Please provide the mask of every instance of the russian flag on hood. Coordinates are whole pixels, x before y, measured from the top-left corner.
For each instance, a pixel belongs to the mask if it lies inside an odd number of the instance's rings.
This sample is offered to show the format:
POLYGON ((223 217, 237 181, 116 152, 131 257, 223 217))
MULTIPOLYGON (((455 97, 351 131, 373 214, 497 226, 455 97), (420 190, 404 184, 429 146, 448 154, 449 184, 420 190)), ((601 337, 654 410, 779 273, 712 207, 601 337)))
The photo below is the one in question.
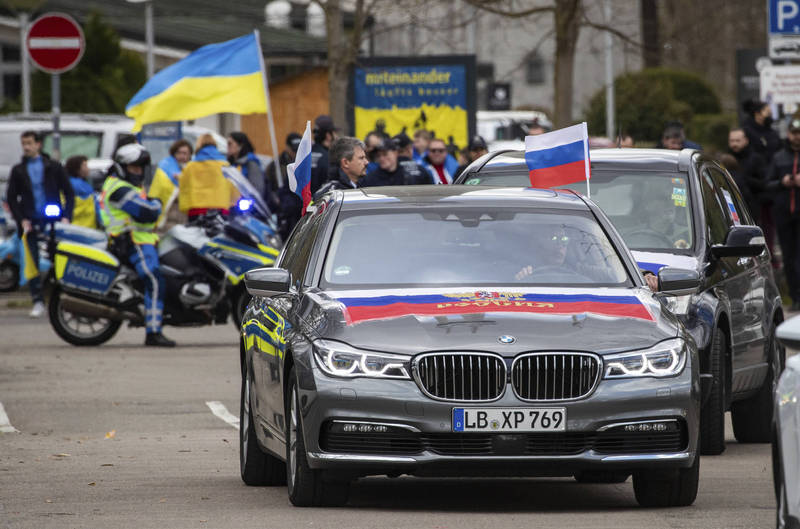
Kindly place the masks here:
POLYGON ((312 160, 311 155, 311 132, 310 121, 307 121, 306 127, 304 133, 297 149, 296 157, 294 162, 287 165, 287 170, 289 182, 290 190, 302 198, 303 204, 302 212, 304 215, 311 200, 311 193, 310 189, 312 160))
POLYGON ((525 141, 526 149, 525 158, 529 171, 529 176, 532 187, 541 188, 550 188, 578 182, 585 179, 588 185, 590 177, 590 165, 587 126, 585 122, 580 124, 536 136, 526 136, 525 141))

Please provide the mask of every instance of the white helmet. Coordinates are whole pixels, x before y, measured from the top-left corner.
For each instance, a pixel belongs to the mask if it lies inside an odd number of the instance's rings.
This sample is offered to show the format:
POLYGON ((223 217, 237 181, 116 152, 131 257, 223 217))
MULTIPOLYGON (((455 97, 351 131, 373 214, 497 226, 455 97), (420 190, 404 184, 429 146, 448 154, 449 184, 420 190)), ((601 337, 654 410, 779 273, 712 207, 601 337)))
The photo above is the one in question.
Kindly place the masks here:
POLYGON ((137 185, 142 181, 142 175, 136 175, 130 174, 127 170, 127 166, 132 165, 141 167, 146 170, 147 166, 151 163, 149 152, 141 144, 135 143, 131 143, 119 147, 114 154, 113 158, 115 171, 118 176, 137 185))

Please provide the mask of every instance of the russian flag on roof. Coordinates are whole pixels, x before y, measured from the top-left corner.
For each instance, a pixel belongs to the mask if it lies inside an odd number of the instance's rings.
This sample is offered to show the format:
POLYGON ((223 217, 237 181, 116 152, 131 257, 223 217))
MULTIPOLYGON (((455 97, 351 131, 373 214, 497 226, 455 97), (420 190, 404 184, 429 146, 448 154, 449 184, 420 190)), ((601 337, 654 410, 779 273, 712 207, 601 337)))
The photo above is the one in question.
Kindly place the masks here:
POLYGON ((531 186, 538 188, 549 188, 561 186, 586 180, 587 186, 590 178, 590 166, 587 124, 583 123, 536 136, 526 136, 525 141, 526 148, 525 159, 528 167, 531 186))
POLYGON ((310 121, 307 121, 306 127, 304 133, 297 149, 296 157, 294 162, 287 165, 287 170, 289 182, 290 190, 299 196, 303 202, 303 207, 302 212, 304 215, 311 200, 311 193, 310 189, 312 161, 311 152, 311 132, 310 121))

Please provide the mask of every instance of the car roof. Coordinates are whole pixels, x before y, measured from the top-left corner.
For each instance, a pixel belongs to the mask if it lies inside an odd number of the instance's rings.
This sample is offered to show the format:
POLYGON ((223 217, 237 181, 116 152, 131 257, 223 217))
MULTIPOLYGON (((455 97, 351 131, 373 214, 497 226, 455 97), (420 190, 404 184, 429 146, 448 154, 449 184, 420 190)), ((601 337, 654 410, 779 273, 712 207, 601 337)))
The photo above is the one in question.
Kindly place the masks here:
POLYGON ((549 190, 518 187, 483 187, 452 185, 421 185, 419 186, 391 186, 342 190, 338 196, 344 211, 382 208, 407 208, 411 206, 423 207, 443 204, 464 206, 475 205, 495 205, 589 211, 589 206, 578 194, 568 190, 549 190))
MULTIPOLYGON (((590 159, 593 167, 605 169, 613 169, 618 166, 629 169, 634 165, 638 171, 678 172, 687 170, 693 155, 700 153, 696 150, 692 149, 675 150, 663 149, 612 148, 608 149, 594 149, 590 151, 590 159)), ((510 171, 516 171, 524 167, 527 172, 524 150, 514 150, 489 153, 484 162, 476 171, 480 172, 488 170, 501 172, 510 171)))

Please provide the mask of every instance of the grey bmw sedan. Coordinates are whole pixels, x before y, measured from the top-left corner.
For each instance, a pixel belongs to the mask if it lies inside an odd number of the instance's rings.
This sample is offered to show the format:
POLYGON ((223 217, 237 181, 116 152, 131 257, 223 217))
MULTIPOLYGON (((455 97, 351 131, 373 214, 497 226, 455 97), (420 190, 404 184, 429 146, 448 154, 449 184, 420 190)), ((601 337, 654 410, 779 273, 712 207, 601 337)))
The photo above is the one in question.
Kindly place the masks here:
POLYGON ((665 296, 686 294, 699 286, 697 272, 667 267, 659 271, 660 293, 649 291, 631 254, 602 211, 592 202, 572 192, 455 186, 408 186, 338 191, 326 196, 297 224, 275 266, 247 272, 245 282, 253 298, 243 318, 240 346, 241 369, 240 458, 242 479, 249 485, 287 485, 290 501, 297 506, 341 505, 347 501, 350 482, 364 476, 574 476, 578 481, 620 483, 631 477, 637 501, 644 506, 683 506, 695 502, 699 475, 698 437, 700 393, 696 344, 666 307, 665 296))

